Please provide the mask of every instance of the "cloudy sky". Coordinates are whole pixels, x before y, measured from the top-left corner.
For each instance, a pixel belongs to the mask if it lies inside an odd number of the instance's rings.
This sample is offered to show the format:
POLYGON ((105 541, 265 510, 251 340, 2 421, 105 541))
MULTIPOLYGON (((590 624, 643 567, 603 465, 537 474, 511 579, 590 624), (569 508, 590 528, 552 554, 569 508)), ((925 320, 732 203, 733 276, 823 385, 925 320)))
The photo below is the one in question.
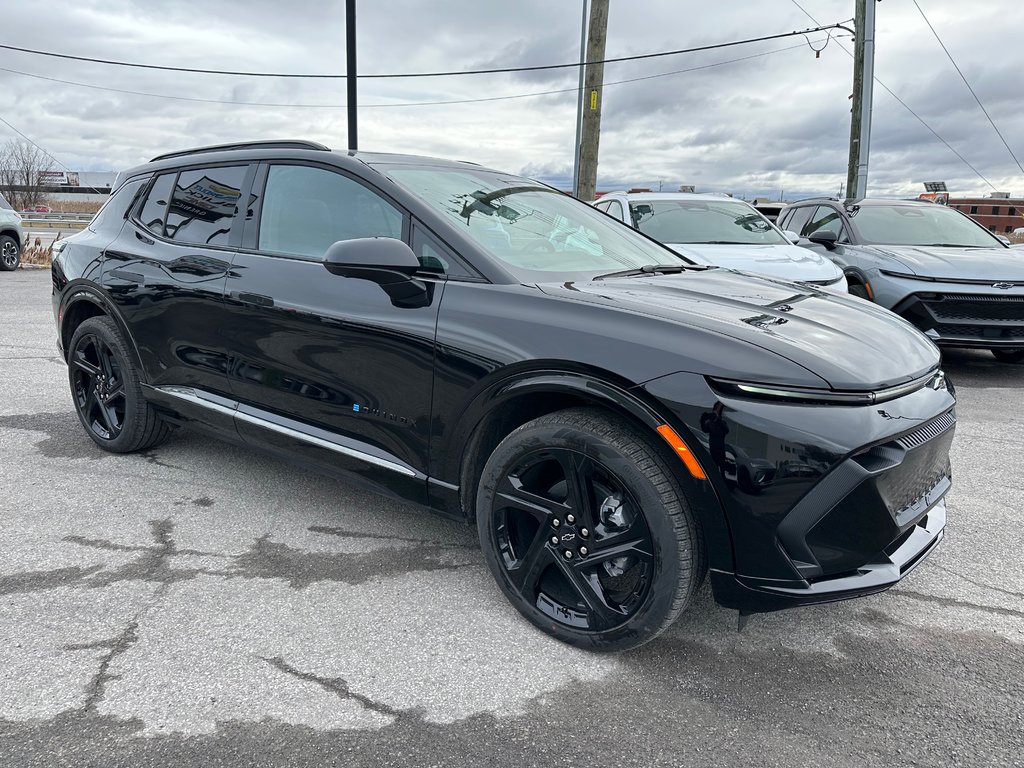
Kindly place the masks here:
MULTIPOLYGON (((817 58, 803 36, 706 52, 607 65, 598 188, 695 184, 699 190, 775 197, 837 192, 845 180, 852 75, 851 40, 831 40, 817 58)), ((0 115, 74 171, 121 169, 170 149, 260 138, 310 138, 337 148, 347 145, 344 80, 303 80, 172 73, 67 61, 0 49, 0 115)), ((0 43, 68 54, 174 66, 266 72, 344 73, 344 0, 12 0, 1 10, 0 43)), ((426 154, 475 161, 570 187, 575 127, 576 71, 360 81, 360 148, 426 154), (470 101, 462 104, 412 105, 438 101, 470 101)), ((917 194, 924 180, 946 180, 954 193, 1024 192, 1024 178, 910 0, 884 0, 878 6, 876 76, 978 170, 974 172, 892 96, 876 86, 869 192, 885 195, 917 194)), ((414 72, 560 63, 578 60, 582 0, 515 0, 511 3, 452 0, 358 0, 359 68, 362 73, 414 72)), ((1020 109, 1024 63, 1024 5, 1006 0, 918 0, 1018 158, 1024 163, 1024 110, 1020 109)), ((615 57, 699 46, 804 29, 815 25, 793 0, 612 0, 606 56, 615 57)), ((798 0, 822 24, 852 21, 855 0, 798 0)), ((824 32, 808 36, 815 48, 826 44, 824 32)), ((17 137, 0 123, 0 140, 17 137)))

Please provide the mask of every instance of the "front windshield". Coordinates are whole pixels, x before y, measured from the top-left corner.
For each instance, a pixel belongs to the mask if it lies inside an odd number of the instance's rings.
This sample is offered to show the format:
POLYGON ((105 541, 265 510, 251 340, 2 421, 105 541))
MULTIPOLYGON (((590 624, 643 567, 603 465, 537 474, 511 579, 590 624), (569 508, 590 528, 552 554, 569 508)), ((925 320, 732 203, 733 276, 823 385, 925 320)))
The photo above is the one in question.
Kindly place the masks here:
POLYGON ((1002 244, 974 221, 959 213, 939 205, 865 205, 853 211, 851 216, 862 241, 870 244, 975 247, 998 247, 1002 244))
POLYGON ((660 242, 678 244, 715 244, 780 245, 789 243, 765 217, 745 203, 726 199, 721 201, 691 200, 641 200, 630 204, 632 220, 639 230, 660 242))
POLYGON ((646 239, 594 208, 552 188, 521 178, 473 168, 420 167, 386 168, 387 175, 427 203, 523 280, 542 281, 573 279, 653 265, 690 263, 677 254, 646 239))

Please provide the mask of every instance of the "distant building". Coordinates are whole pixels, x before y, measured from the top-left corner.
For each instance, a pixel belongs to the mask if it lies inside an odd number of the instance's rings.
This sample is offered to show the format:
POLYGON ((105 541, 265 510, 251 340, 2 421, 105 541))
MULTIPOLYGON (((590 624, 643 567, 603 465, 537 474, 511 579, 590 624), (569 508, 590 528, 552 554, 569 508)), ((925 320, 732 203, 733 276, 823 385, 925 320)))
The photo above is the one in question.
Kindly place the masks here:
POLYGON ((1015 229, 1024 228, 1024 198, 1010 198, 1008 195, 1004 197, 950 197, 947 205, 968 215, 990 231, 996 234, 1006 235, 1012 233, 1015 229))

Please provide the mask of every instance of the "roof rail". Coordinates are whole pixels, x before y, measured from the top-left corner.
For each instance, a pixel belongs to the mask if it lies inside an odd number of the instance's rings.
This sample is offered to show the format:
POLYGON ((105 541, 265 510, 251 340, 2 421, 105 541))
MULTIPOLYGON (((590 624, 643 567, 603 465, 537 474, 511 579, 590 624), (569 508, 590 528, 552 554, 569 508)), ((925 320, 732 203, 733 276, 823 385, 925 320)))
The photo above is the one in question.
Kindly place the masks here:
POLYGON ((330 148, 317 142, 302 140, 270 140, 268 141, 259 141, 214 145, 167 153, 152 158, 150 162, 196 154, 221 151, 248 149, 309 149, 323 151, 330 151, 330 148))
POLYGON ((824 200, 836 202, 839 202, 839 198, 835 196, 823 196, 819 195, 806 198, 802 198, 797 200, 788 202, 787 205, 791 205, 797 203, 810 201, 817 200, 824 200))

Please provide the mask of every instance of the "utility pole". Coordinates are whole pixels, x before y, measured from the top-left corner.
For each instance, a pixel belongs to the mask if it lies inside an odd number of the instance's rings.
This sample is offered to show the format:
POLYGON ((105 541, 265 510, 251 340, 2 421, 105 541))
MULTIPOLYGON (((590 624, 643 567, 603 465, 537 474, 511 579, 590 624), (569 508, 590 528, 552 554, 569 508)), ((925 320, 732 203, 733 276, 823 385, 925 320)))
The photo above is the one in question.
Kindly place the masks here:
POLYGON ((358 150, 357 109, 357 71, 356 48, 356 0, 346 0, 346 51, 347 61, 346 65, 347 97, 348 149, 353 150, 358 150))
POLYGON ((873 98, 874 70, 875 6, 877 0, 856 0, 854 71, 854 82, 847 184, 847 197, 860 198, 866 196, 868 171, 873 98))
POLYGON ((603 98, 603 78, 604 66, 601 62, 605 57, 605 49, 609 8, 609 0, 591 0, 590 15, 588 29, 587 60, 584 89, 585 99, 580 147, 580 164, 578 198, 585 201, 593 200, 595 196, 599 146, 601 111, 603 98))
POLYGON ((582 125, 584 105, 585 82, 584 84, 587 38, 588 0, 582 0, 581 36, 580 49, 579 83, 577 97, 577 113, 576 130, 574 146, 573 178, 572 194, 579 199, 580 187, 580 164, 582 125))

